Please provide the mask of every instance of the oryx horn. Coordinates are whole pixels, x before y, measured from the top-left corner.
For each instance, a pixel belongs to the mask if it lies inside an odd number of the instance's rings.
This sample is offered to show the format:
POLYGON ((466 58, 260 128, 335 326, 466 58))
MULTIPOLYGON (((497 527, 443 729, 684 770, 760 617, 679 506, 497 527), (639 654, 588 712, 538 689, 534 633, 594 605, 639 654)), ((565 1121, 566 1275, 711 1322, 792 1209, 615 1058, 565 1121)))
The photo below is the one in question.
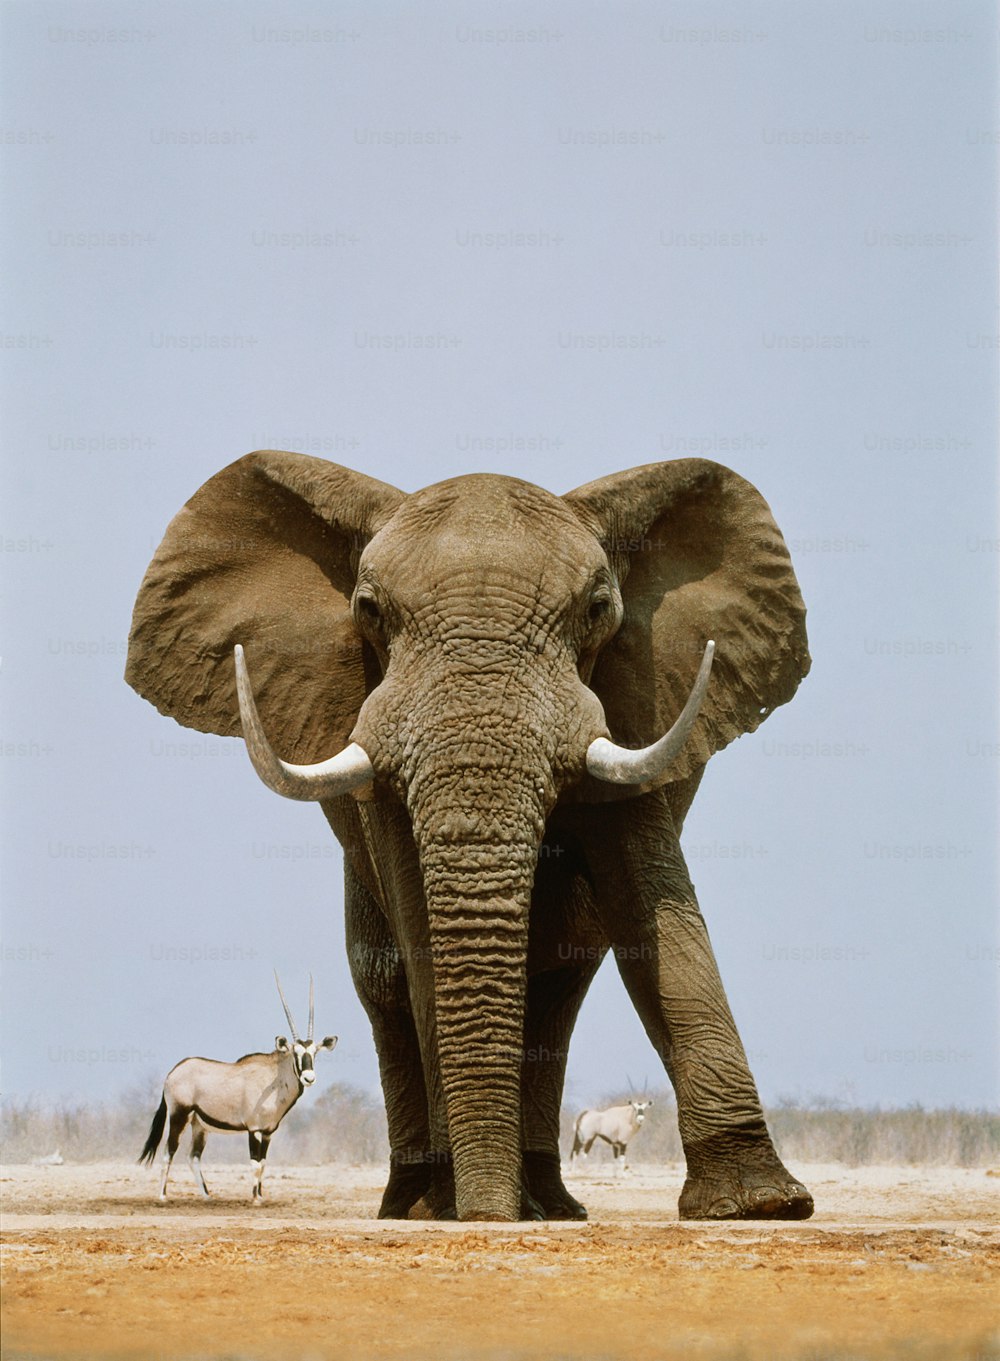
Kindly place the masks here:
POLYGON ((275 792, 292 799, 314 801, 341 796, 370 783, 374 777, 374 771, 370 760, 361 746, 353 742, 332 758, 315 764, 299 765, 283 762, 273 751, 265 736, 254 699, 241 645, 234 646, 238 700, 245 741, 254 768, 264 783, 275 792))
POLYGON ((706 692, 715 649, 714 641, 708 641, 694 685, 681 713, 669 731, 655 743, 645 748, 634 750, 621 747, 606 738, 595 739, 587 749, 586 762, 588 772, 597 778, 612 783, 626 785, 646 784, 661 777, 681 751, 694 724, 706 692))
MULTIPOLYGON (((279 994, 291 1032, 292 1040, 299 1043, 299 1038, 295 1024, 289 1007, 284 995, 276 969, 275 968, 274 974, 279 994)), ((310 1033, 309 1038, 311 1041, 312 1017, 312 995, 310 995, 310 1033)))
POLYGON ((314 1036, 314 982, 312 974, 309 975, 309 1014, 307 1038, 307 1043, 311 1043, 314 1036))

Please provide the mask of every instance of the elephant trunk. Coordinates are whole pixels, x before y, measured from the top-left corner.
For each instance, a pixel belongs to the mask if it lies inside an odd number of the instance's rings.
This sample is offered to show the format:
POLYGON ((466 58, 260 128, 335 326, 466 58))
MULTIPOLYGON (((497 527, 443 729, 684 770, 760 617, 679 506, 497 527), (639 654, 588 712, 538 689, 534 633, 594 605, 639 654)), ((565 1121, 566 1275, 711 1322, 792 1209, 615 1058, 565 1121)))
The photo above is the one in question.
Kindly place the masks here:
MULTIPOLYGON (((516 815, 516 792, 509 777, 476 782, 476 812, 448 789, 448 812, 435 816, 435 800, 423 801, 414 828, 423 871, 432 959, 437 1049, 454 1169, 457 1211, 459 1219, 517 1220, 521 1205, 521 1128, 520 1095, 527 968, 528 918, 534 873, 544 820, 538 808, 516 815)), ((522 791, 534 805, 538 790, 522 791)))

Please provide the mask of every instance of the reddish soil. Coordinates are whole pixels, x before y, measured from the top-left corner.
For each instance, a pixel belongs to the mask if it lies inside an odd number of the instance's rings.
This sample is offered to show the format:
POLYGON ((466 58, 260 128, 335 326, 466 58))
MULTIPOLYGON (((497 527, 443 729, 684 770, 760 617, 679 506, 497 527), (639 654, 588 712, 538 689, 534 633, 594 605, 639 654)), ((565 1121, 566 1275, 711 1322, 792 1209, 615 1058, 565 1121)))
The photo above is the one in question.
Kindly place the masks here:
POLYGON ((1000 1237, 996 1215, 1000 1180, 975 1170, 796 1168, 816 1195, 817 1216, 800 1224, 680 1224, 675 1217, 681 1170, 642 1168, 622 1182, 591 1172, 569 1182, 592 1211, 588 1225, 463 1225, 375 1222, 381 1173, 373 1168, 269 1168, 263 1207, 250 1207, 249 1172, 235 1166, 205 1167, 214 1198, 198 1200, 187 1167, 179 1162, 167 1206, 155 1203, 155 1173, 124 1166, 4 1167, 4 1354, 11 1358, 302 1358, 308 1361, 433 1357, 446 1361, 518 1361, 529 1358, 650 1361, 786 1358, 906 1358, 981 1361, 1000 1354, 997 1338, 1000 1237))

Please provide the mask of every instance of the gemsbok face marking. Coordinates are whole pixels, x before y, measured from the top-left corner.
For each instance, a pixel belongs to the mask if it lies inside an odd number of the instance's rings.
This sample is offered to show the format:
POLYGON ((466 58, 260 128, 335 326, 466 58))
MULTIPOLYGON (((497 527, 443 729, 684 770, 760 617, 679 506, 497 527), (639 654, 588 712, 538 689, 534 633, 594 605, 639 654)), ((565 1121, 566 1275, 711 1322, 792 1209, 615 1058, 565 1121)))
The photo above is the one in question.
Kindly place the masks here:
POLYGON ((191 1122, 192 1138, 189 1162, 203 1197, 209 1194, 199 1163, 207 1135, 210 1131, 247 1131, 253 1176, 252 1199, 256 1204, 261 1199, 261 1184, 270 1137, 305 1089, 315 1082, 314 1060, 319 1050, 333 1051, 338 1039, 333 1035, 314 1041, 314 987, 310 975, 309 1022, 306 1039, 301 1039, 275 973, 279 993, 293 1040, 277 1035, 273 1053, 251 1053, 232 1063, 194 1057, 183 1059, 170 1071, 139 1162, 151 1164, 169 1119, 168 1133, 162 1159, 159 1199, 165 1201, 170 1166, 184 1128, 191 1122))
POLYGON ((315 1080, 315 1070, 314 1065, 316 1054, 322 1049, 332 1049, 336 1043, 336 1038, 327 1037, 321 1042, 315 1042, 313 1038, 314 1028, 314 990, 312 977, 310 974, 309 1015, 307 1037, 303 1041, 299 1036, 291 1013, 282 991, 276 972, 275 978, 287 1020, 293 1037, 291 1045, 285 1036, 277 1036, 275 1042, 276 1051, 292 1056, 297 1077, 303 1086, 311 1086, 315 1080))

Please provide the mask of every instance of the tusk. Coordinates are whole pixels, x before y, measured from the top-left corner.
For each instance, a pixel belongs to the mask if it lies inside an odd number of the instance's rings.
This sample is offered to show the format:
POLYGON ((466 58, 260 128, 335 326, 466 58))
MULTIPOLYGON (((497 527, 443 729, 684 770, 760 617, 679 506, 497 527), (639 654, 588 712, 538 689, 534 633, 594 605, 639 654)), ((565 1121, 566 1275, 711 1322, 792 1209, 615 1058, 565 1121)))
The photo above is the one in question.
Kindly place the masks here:
POLYGON ((647 784, 660 778, 683 748, 696 719, 706 692, 715 649, 714 641, 708 641, 694 685, 682 712, 670 730, 653 745, 637 750, 620 747, 606 738, 598 738, 591 743, 586 754, 587 771, 600 780, 623 785, 647 784))
POLYGON ((299 1042, 299 1038, 294 1021, 280 984, 276 969, 275 968, 274 973, 276 983, 291 1033, 293 1041, 299 1042))
POLYGON ((247 749, 255 769, 264 783, 275 792, 292 799, 316 801, 343 795, 370 783, 375 776, 370 759, 359 744, 351 743, 335 756, 325 761, 308 765, 289 764, 279 759, 270 746, 264 733, 253 695, 241 644, 235 647, 236 680, 240 712, 247 749))

